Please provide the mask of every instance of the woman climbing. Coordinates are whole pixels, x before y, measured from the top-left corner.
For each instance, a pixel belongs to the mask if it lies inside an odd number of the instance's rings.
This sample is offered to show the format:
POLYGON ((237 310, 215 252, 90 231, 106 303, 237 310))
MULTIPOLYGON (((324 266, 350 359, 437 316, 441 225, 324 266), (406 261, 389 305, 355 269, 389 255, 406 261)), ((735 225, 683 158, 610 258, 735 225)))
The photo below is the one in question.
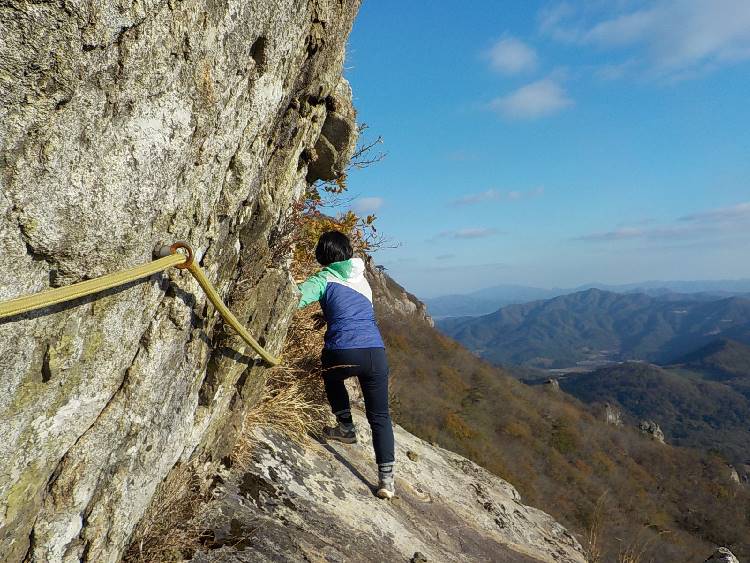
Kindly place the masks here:
POLYGON ((394 438, 388 403, 388 368, 384 344, 375 320, 371 289, 364 275, 365 267, 363 260, 353 256, 352 246, 347 236, 337 231, 330 231, 321 235, 315 250, 316 259, 324 268, 298 286, 302 293, 299 309, 319 300, 327 325, 324 347, 322 353, 323 376, 327 398, 338 423, 336 427, 325 427, 324 432, 327 439, 354 444, 357 439, 344 380, 354 375, 358 378, 364 398, 367 419, 371 428, 379 479, 377 494, 378 498, 391 499, 394 495, 394 438))

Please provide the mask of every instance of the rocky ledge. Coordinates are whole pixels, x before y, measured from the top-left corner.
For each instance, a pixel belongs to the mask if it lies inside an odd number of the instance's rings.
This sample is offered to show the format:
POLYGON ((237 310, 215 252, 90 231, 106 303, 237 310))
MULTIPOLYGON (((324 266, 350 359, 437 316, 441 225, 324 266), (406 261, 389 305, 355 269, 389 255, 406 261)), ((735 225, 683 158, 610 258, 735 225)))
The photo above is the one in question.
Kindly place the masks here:
POLYGON ((359 441, 357 445, 315 444, 301 448, 274 430, 255 429, 256 445, 249 468, 243 471, 229 470, 206 511, 209 524, 209 547, 193 556, 195 563, 259 561, 504 561, 517 563, 531 561, 580 562, 586 561, 578 541, 546 513, 523 504, 515 488, 463 457, 427 443, 396 426, 397 458, 397 497, 391 501, 378 500, 373 493, 377 480, 368 425, 361 413, 355 412, 359 441))

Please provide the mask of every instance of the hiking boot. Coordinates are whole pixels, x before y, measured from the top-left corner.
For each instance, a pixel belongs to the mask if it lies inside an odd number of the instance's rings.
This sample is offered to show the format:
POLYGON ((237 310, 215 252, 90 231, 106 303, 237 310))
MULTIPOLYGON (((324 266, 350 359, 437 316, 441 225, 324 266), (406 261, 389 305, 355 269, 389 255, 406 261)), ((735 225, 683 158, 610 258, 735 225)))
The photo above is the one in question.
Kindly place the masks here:
POLYGON ((326 427, 322 430, 324 435, 327 440, 335 440, 347 444, 352 444, 357 442, 356 432, 354 427, 348 428, 343 428, 340 424, 334 427, 326 427))
POLYGON ((385 479, 387 480, 380 479, 380 480, 376 494, 377 497, 383 499, 392 499, 395 494, 395 488, 393 479, 385 479))

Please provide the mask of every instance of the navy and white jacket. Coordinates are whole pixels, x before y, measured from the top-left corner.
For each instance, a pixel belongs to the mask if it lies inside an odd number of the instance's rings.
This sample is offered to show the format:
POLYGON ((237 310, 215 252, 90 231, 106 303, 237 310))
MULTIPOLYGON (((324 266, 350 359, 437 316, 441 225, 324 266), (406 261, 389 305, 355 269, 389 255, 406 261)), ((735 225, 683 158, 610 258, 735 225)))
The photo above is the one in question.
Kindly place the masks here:
POLYGON ((319 301, 328 326, 325 336, 325 349, 384 348, 384 344, 376 323, 372 300, 372 291, 364 275, 365 267, 362 258, 353 258, 348 260, 332 263, 299 285, 302 296, 298 307, 302 308, 314 302, 319 301))

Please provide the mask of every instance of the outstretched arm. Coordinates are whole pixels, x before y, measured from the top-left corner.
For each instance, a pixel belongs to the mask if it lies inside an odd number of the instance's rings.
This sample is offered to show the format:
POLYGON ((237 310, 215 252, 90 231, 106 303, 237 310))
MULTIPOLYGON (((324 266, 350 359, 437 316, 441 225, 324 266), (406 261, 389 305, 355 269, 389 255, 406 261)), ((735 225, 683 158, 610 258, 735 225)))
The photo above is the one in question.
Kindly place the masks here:
POLYGON ((298 308, 303 308, 310 304, 319 300, 324 295, 327 283, 327 277, 326 273, 321 271, 311 276, 297 287, 301 291, 302 295, 299 303, 298 308))

